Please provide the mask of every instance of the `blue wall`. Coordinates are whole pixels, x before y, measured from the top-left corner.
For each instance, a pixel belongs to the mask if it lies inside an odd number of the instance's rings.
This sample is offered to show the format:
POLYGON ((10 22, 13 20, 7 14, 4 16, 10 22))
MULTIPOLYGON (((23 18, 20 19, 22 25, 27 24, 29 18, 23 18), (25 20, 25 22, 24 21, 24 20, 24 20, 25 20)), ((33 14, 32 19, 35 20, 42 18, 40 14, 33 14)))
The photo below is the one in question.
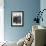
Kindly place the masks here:
POLYGON ((40 7, 40 0, 4 0, 4 21, 5 19, 4 24, 5 27, 4 28, 5 34, 4 32, 5 38, 5 40, 10 41, 17 41, 21 38, 25 36, 30 30, 31 32, 33 18, 37 16, 36 15, 35 12, 39 11, 40 7), (11 27, 11 11, 20 11, 18 10, 23 11, 24 11, 24 26, 22 27, 11 27))

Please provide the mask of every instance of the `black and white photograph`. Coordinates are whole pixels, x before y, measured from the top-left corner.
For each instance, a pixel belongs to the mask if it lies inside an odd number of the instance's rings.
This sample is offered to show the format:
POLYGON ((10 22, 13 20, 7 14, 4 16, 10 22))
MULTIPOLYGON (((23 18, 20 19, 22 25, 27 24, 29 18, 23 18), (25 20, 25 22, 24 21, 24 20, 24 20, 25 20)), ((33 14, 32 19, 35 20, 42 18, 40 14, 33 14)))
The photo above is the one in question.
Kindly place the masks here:
POLYGON ((24 11, 12 11, 11 14, 11 26, 23 26, 24 20, 24 11))

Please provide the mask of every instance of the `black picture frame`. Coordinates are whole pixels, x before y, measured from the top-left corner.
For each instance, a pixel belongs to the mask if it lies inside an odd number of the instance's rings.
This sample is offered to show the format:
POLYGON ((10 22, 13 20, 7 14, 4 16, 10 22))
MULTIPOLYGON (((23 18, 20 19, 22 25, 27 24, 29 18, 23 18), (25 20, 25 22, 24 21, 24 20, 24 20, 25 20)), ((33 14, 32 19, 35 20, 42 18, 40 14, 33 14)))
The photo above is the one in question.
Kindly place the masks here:
POLYGON ((24 26, 24 11, 11 11, 11 26, 14 27, 20 27, 24 26))

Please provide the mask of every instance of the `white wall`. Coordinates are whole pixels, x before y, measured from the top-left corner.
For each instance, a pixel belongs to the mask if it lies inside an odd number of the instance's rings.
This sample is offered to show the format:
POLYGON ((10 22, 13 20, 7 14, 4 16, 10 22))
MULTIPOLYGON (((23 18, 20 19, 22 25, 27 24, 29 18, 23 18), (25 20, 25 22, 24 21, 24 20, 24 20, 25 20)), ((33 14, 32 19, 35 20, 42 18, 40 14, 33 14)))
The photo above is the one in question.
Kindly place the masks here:
POLYGON ((4 40, 4 0, 0 0, 0 42, 3 42, 4 40))
POLYGON ((40 6, 42 10, 43 9, 46 9, 46 0, 41 0, 40 4, 42 5, 40 6))
MULTIPOLYGON (((44 9, 46 9, 46 4, 46 0, 40 0, 40 7, 41 11, 44 9)), ((46 10, 43 12, 43 17, 42 15, 43 19, 43 23, 41 20, 40 23, 40 24, 46 27, 46 10)))

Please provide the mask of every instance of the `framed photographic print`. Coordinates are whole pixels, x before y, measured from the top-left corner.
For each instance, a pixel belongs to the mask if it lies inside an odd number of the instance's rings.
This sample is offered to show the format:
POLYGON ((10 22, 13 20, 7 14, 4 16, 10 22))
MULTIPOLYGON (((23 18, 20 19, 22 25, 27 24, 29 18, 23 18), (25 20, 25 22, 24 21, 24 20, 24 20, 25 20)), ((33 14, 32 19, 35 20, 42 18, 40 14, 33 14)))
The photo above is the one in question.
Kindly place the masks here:
POLYGON ((24 24, 24 11, 12 11, 11 14, 11 26, 23 26, 24 24))

